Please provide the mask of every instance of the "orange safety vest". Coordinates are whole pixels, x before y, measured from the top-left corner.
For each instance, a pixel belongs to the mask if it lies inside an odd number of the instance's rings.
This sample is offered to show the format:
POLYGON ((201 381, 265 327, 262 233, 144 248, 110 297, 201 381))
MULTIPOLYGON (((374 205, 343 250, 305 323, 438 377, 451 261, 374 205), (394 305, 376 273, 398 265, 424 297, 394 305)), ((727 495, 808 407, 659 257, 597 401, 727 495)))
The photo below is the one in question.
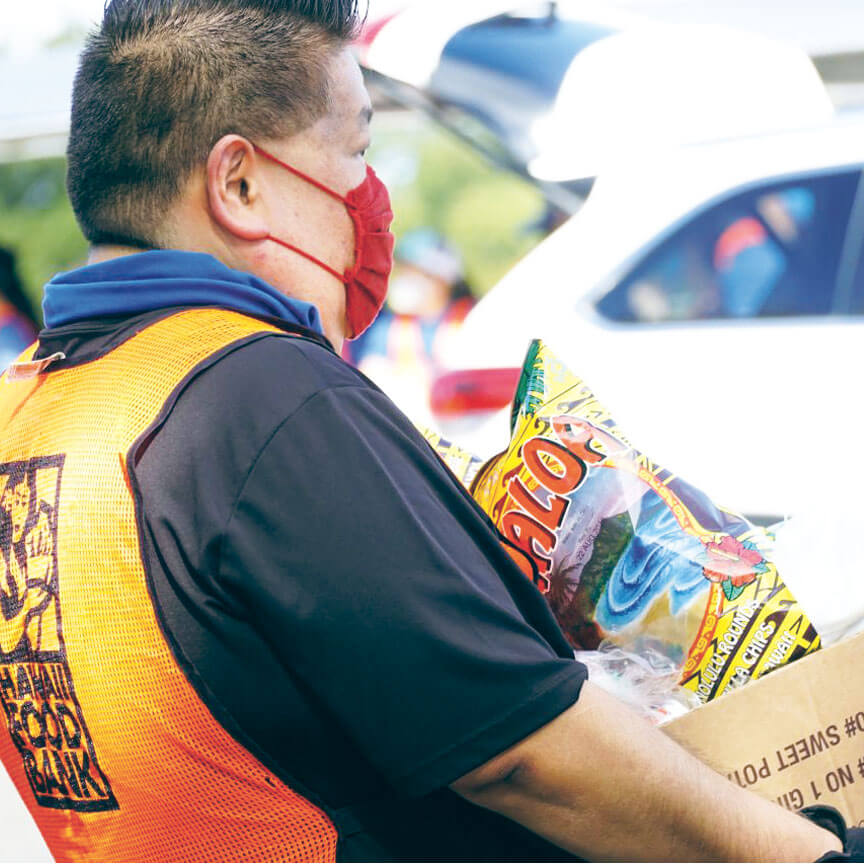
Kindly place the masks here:
POLYGON ((137 442, 144 440, 190 376, 226 351, 267 334, 285 332, 239 313, 198 308, 174 314, 154 323, 99 359, 62 369, 32 361, 33 347, 0 380, 0 700, 8 723, 0 731, 0 756, 56 859, 73 861, 335 860, 337 830, 323 811, 282 782, 218 723, 184 674, 162 632, 149 588, 139 536, 140 505, 127 464, 137 442))

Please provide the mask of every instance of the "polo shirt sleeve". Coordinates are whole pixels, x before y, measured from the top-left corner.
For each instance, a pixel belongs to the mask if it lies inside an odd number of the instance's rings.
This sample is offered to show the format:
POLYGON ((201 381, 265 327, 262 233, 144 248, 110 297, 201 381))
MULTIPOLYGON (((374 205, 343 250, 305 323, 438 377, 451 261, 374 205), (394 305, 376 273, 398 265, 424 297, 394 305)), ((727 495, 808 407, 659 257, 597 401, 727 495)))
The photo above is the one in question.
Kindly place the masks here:
POLYGON ((576 701, 587 673, 564 647, 542 598, 507 557, 488 521, 407 421, 378 390, 357 384, 318 390, 278 425, 252 463, 225 530, 217 578, 252 619, 270 647, 307 693, 327 712, 397 792, 420 796, 449 784, 548 723, 576 701))

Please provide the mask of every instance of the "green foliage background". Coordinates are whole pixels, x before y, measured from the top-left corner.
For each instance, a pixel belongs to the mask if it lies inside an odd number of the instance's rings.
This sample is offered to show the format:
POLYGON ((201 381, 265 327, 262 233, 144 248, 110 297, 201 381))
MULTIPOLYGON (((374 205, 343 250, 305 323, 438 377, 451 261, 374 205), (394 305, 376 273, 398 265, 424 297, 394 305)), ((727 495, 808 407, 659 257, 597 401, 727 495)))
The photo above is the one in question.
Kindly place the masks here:
MULTIPOLYGON (((477 295, 483 294, 541 238, 528 224, 542 214, 543 204, 539 192, 521 179, 495 169, 463 143, 418 115, 397 112, 377 117, 373 129, 375 140, 368 157, 390 186, 396 217, 393 227, 397 237, 415 227, 434 226, 462 251, 470 284, 477 295)), ((38 305, 43 284, 55 273, 81 265, 87 251, 64 190, 65 160, 57 158, 0 164, 0 244, 16 252, 20 277, 38 305)))
POLYGON ((64 183, 65 163, 63 159, 41 160, 0 164, 0 244, 16 253, 18 273, 27 291, 39 307, 42 286, 54 273, 78 266, 85 258, 87 249, 66 196, 64 183))
POLYGON ((394 232, 398 236, 418 227, 434 227, 462 251, 469 283, 478 296, 486 292, 525 254, 543 237, 532 225, 544 211, 543 197, 537 189, 516 175, 494 168, 481 156, 461 141, 420 115, 395 112, 373 121, 373 145, 368 158, 388 183, 393 201, 395 215, 394 232), (387 172, 393 162, 402 162, 403 171, 387 172))

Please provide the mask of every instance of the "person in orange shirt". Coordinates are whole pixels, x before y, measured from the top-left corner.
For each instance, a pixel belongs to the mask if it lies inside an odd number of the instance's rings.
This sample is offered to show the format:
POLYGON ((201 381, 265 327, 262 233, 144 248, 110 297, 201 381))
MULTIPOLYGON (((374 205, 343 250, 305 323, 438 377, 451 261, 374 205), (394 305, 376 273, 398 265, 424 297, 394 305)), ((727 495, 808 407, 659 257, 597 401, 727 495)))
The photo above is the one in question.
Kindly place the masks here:
POLYGON ((0 247, 0 370, 2 370, 29 345, 35 340, 39 325, 36 312, 29 298, 24 291, 16 271, 14 255, 9 251, 0 247))
POLYGON ((432 422, 429 406, 429 391, 435 375, 446 369, 452 361, 452 340, 475 303, 470 287, 466 280, 461 255, 440 233, 429 227, 406 232, 396 243, 394 272, 389 284, 386 305, 371 326, 357 339, 347 343, 344 356, 386 392, 413 421, 423 424, 432 422))

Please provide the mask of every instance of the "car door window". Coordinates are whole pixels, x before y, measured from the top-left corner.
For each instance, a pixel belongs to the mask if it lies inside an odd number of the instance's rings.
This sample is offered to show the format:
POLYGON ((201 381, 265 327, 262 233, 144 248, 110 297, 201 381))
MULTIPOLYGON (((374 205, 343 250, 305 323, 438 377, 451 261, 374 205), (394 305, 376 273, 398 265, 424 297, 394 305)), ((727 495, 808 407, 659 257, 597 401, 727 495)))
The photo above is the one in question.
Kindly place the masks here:
MULTIPOLYGON (((857 261, 855 265, 855 276, 849 289, 848 314, 855 316, 859 316, 864 315, 864 236, 858 238, 856 245, 857 261)), ((859 219, 864 218, 864 213, 859 213, 859 219)), ((864 224, 861 228, 862 235, 864 235, 864 224)))
POLYGON ((693 217, 654 250, 596 304, 601 314, 614 321, 644 323, 712 319, 764 318, 831 314, 839 264, 860 172, 846 171, 758 187, 732 196, 693 217))

